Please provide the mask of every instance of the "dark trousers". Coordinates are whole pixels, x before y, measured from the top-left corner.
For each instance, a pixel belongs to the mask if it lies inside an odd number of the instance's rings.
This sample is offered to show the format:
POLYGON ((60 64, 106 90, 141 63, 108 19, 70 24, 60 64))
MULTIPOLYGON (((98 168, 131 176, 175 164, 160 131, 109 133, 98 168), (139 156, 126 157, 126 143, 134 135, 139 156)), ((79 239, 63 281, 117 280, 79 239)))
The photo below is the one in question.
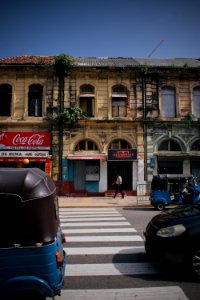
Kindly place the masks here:
POLYGON ((122 185, 120 184, 116 184, 116 188, 114 198, 116 197, 118 193, 121 193, 123 199, 124 197, 124 193, 122 187, 122 185))

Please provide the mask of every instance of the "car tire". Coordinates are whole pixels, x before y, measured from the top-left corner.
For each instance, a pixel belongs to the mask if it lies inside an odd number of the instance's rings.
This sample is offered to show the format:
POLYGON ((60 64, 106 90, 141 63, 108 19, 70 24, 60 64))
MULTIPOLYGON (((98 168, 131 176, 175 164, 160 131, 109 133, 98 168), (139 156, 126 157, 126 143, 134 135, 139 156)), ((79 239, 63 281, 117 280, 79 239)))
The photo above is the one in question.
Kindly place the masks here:
POLYGON ((165 204, 162 202, 158 202, 155 206, 155 208, 159 211, 161 211, 165 209, 165 204))
POLYGON ((200 281, 200 245, 198 246, 196 246, 185 255, 184 262, 185 265, 189 271, 194 277, 200 281))

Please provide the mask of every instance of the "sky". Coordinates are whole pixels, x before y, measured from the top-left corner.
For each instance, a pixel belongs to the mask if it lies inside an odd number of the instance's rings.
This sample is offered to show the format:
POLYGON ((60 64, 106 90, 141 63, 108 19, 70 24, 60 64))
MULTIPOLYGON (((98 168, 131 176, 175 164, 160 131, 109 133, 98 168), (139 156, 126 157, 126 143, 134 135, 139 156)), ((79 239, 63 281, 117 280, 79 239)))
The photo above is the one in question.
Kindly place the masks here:
POLYGON ((33 0, 1 0, 0 13, 0 58, 27 55, 52 56, 59 55, 64 53, 76 57, 122 57, 145 58, 200 58, 200 0, 33 0))

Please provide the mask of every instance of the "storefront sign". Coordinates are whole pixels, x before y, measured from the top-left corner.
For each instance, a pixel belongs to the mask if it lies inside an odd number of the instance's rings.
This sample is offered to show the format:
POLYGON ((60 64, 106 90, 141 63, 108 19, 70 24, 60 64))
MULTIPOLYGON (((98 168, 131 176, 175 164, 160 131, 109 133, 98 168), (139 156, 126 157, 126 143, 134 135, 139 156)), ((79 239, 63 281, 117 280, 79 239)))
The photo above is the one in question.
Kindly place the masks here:
POLYGON ((109 149, 108 152, 108 161, 130 161, 137 160, 137 149, 109 149))
POLYGON ((25 150, 30 149, 49 150, 50 148, 50 133, 48 132, 0 132, 0 149, 22 149, 20 150, 27 149, 25 150))
POLYGON ((48 157, 48 151, 1 151, 0 149, 0 157, 21 157, 25 158, 23 157, 30 158, 34 157, 37 158, 43 157, 48 157))

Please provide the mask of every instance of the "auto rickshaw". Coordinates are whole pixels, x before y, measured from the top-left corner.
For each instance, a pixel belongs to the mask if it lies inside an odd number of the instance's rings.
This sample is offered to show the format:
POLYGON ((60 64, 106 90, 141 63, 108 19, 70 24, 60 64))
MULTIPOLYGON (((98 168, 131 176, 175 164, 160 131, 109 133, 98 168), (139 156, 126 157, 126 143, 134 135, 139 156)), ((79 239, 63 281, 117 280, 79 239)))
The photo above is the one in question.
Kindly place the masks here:
POLYGON ((196 179, 192 175, 176 174, 161 174, 153 177, 151 184, 150 201, 151 205, 155 207, 158 211, 164 210, 166 206, 171 205, 175 205, 194 204, 200 201, 200 187, 197 183, 196 179))
POLYGON ((0 168, 0 299, 25 299, 29 300, 46 299, 46 297, 54 298, 56 295, 60 295, 63 282, 66 264, 66 254, 63 250, 64 237, 60 227, 58 205, 58 201, 55 184, 50 177, 44 172, 37 168, 0 168))

